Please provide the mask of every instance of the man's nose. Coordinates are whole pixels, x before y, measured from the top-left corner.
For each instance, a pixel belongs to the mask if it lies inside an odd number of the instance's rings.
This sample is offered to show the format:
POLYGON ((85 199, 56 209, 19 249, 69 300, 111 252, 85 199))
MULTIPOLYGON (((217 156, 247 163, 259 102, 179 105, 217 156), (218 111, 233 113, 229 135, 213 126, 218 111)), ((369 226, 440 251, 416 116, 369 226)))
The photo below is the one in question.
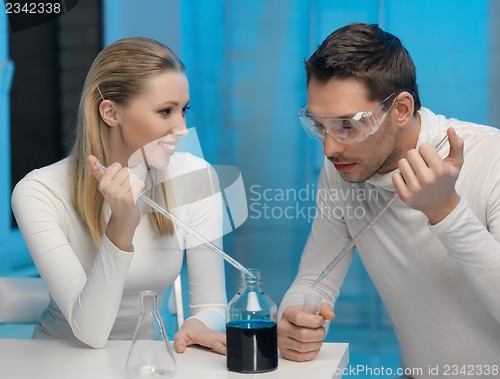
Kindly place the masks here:
POLYGON ((346 144, 340 143, 327 133, 325 133, 325 141, 323 142, 324 146, 324 152, 325 156, 330 157, 343 153, 346 147, 346 144))

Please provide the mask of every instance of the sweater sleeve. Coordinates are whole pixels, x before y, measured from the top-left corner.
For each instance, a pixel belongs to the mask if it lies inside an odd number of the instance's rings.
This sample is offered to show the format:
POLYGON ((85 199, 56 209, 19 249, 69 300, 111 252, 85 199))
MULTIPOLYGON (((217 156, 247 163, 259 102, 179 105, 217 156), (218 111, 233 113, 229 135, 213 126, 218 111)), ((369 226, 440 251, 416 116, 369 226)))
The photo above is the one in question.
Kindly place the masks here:
POLYGON ((490 193, 487 207, 486 222, 487 226, 483 225, 470 208, 466 199, 462 198, 458 206, 443 220, 438 224, 428 226, 438 236, 447 249, 450 255, 459 265, 465 276, 481 301, 496 320, 500 323, 500 277, 500 186, 496 186, 490 193))
POLYGON ((302 305, 306 293, 317 292, 322 296, 323 302, 334 303, 339 294, 340 288, 352 259, 352 250, 313 290, 312 285, 323 270, 350 239, 350 235, 345 222, 335 202, 329 195, 331 188, 335 188, 334 179, 328 167, 323 166, 319 181, 316 201, 317 205, 317 210, 313 225, 302 255, 297 276, 281 302, 279 310, 278 319, 280 319, 285 308, 292 305, 302 305))
POLYGON ((51 296, 65 317, 76 338, 91 347, 96 348, 104 347, 116 318, 122 295, 125 279, 133 254, 121 251, 104 235, 101 244, 96 249, 95 258, 89 270, 86 271, 72 247, 65 230, 72 227, 65 218, 65 203, 54 189, 49 188, 44 182, 42 176, 34 173, 17 184, 12 195, 12 208, 21 232, 36 266, 51 296))

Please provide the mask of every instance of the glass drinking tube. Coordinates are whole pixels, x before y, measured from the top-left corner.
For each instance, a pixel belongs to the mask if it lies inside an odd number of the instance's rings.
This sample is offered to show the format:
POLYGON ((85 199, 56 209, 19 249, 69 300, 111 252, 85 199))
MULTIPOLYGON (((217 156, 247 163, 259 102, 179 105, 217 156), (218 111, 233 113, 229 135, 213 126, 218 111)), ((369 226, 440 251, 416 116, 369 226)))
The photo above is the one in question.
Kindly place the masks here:
MULTIPOLYGON (((355 246, 358 241, 363 237, 380 218, 391 206, 398 198, 399 196, 396 191, 387 204, 373 215, 367 222, 354 236, 351 241, 347 243, 344 247, 337 255, 327 266, 320 274, 312 285, 313 288, 322 281, 337 265, 355 246)), ((447 135, 441 139, 441 140, 435 147, 436 151, 440 151, 445 144, 449 140, 447 135)))
MULTIPOLYGON (((158 204, 150 198, 143 193, 141 193, 139 197, 141 199, 150 206, 156 211, 169 219, 176 225, 182 229, 202 243, 211 250, 223 258, 223 259, 241 272, 251 276, 253 275, 251 272, 235 259, 230 256, 213 243, 205 238, 205 237, 193 229, 188 225, 158 204)), ((98 162, 97 164, 101 170, 105 171, 107 168, 98 162)))

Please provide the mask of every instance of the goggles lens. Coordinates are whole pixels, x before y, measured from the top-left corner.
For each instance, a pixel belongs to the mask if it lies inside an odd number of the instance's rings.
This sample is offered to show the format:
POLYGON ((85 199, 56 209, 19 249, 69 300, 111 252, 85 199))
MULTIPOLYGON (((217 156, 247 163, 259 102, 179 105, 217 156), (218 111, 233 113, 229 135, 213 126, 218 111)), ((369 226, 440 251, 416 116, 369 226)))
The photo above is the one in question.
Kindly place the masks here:
POLYGON ((343 143, 352 143, 364 141, 370 135, 375 133, 378 129, 391 109, 395 101, 395 95, 401 92, 394 92, 379 105, 370 111, 357 113, 351 118, 338 118, 326 116, 318 116, 307 113, 307 103, 299 112, 299 119, 304 130, 314 139, 321 142, 325 142, 325 133, 327 133, 337 141, 343 143))

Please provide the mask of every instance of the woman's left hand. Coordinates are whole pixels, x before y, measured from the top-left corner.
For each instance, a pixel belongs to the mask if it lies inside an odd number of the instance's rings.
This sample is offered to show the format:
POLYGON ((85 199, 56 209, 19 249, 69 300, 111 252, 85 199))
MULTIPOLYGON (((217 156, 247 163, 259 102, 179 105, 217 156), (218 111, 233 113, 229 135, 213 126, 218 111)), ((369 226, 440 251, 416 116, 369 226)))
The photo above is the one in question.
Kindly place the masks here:
POLYGON ((226 335, 222 333, 216 332, 208 328, 204 323, 199 320, 194 318, 189 318, 182 326, 179 331, 175 334, 174 339, 177 353, 183 353, 188 345, 199 345, 211 349, 219 354, 226 355, 226 335))

